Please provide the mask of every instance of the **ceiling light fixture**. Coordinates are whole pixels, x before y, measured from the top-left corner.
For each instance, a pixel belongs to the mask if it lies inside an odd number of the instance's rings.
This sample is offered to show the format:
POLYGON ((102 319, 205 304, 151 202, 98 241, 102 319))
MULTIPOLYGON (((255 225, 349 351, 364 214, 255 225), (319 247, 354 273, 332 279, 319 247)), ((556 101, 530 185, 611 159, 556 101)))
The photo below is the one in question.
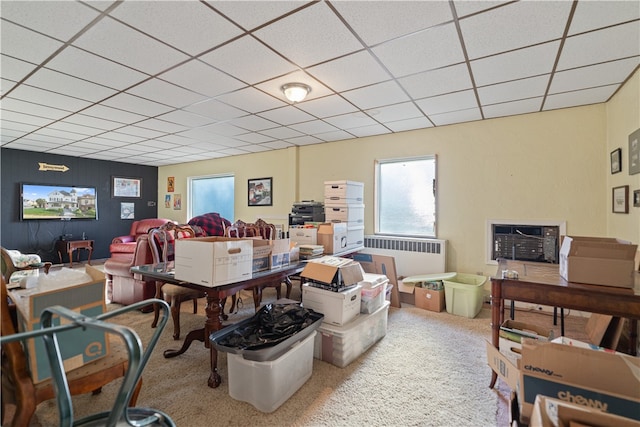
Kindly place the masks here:
POLYGON ((290 102, 295 103, 303 101, 306 97, 311 91, 311 87, 305 84, 301 83, 289 83, 282 86, 281 89, 286 97, 290 102))

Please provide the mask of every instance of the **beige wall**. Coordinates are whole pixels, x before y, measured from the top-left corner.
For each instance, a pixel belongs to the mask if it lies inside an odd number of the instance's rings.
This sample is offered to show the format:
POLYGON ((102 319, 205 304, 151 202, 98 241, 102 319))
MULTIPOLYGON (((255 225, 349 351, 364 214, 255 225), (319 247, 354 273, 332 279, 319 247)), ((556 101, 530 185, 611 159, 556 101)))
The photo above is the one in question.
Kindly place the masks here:
MULTIPOLYGON (((620 185, 617 180, 637 190, 639 175, 630 177, 626 167, 619 177, 609 175, 609 152, 622 145, 630 132, 639 127, 638 87, 640 78, 637 74, 610 103, 481 121, 408 132, 298 147, 268 152, 159 168, 159 216, 186 222, 186 178, 192 176, 233 172, 236 178, 236 218, 251 222, 257 218, 286 218, 294 202, 302 200, 323 200, 325 180, 351 180, 365 182, 365 234, 373 233, 373 173, 375 160, 436 153, 438 160, 438 238, 448 240, 447 271, 493 274, 496 266, 486 264, 485 244, 486 222, 492 219, 566 221, 567 234, 618 237, 636 242, 640 241, 638 228, 640 209, 631 207, 631 215, 611 215, 611 185, 620 185), (274 207, 247 207, 247 179, 273 176, 274 207), (176 193, 182 193, 183 210, 165 209, 163 203, 168 175, 176 178, 176 193)), ((622 159, 627 160, 625 144, 622 159)))
POLYGON ((640 243, 640 208, 633 206, 633 190, 640 190, 640 174, 629 175, 629 135, 640 127, 640 69, 635 74, 606 106, 606 118, 607 128, 606 132, 607 144, 606 155, 617 148, 621 148, 622 154, 622 172, 612 175, 608 165, 605 173, 607 178, 607 191, 605 195, 606 202, 609 207, 607 211, 607 235, 626 239, 636 243, 640 243), (629 184, 630 196, 629 215, 612 213, 611 205, 612 193, 612 188, 629 184))

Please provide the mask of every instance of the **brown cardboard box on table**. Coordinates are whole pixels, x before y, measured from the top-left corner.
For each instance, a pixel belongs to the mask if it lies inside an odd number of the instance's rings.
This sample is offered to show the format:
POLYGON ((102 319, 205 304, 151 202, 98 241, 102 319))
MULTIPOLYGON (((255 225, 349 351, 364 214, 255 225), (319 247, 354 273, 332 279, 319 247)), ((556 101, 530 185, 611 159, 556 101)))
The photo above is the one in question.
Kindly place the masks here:
POLYGON ((360 264, 349 259, 339 257, 325 256, 309 262, 308 262, 300 275, 304 279, 313 282, 321 284, 331 285, 336 288, 347 287, 358 283, 363 280, 362 268, 360 264))
POLYGON ((324 246, 324 253, 329 255, 338 253, 347 249, 347 222, 338 222, 336 223, 323 223, 318 226, 317 239, 317 244, 324 246))
POLYGON ((560 264, 559 269, 560 277, 572 282, 630 288, 634 287, 634 280, 635 260, 637 246, 625 241, 613 238, 580 237, 576 236, 565 236, 560 251, 560 264))

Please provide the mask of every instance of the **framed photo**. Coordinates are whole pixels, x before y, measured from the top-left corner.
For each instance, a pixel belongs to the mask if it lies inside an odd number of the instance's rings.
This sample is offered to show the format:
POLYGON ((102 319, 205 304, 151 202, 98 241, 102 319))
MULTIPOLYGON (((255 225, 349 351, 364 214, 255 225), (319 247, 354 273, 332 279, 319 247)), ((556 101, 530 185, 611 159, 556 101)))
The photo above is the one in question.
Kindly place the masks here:
POLYGON ((266 178, 248 179, 248 206, 272 206, 272 178, 266 178))
POLYGON ((174 192, 175 178, 176 177, 168 177, 167 180, 167 192, 174 192))
POLYGON ((175 194, 173 198, 173 209, 176 210, 181 210, 181 194, 175 194))
POLYGON ((636 207, 640 207, 640 189, 636 190, 634 190, 633 195, 633 206, 636 207))
POLYGON ((612 209, 613 213, 629 213, 629 185, 614 187, 612 191, 612 209))
POLYGON ((622 171, 621 158, 621 148, 617 148, 616 150, 612 151, 610 156, 611 166, 611 174, 613 174, 618 173, 622 171))
POLYGON ((141 198, 141 189, 142 179, 140 178, 112 177, 112 197, 137 198, 141 198))
POLYGON ((121 219, 135 219, 135 204, 132 202, 122 202, 121 204, 120 202, 120 207, 121 211, 120 216, 121 219))
POLYGON ((640 129, 638 129, 629 135, 629 175, 640 173, 640 129))

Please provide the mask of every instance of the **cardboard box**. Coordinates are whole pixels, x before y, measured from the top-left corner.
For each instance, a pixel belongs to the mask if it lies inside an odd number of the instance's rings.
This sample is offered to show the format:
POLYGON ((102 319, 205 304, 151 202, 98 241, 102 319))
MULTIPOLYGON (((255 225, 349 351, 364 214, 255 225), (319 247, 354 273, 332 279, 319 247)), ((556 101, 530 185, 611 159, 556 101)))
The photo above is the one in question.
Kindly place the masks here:
POLYGON ((317 235, 318 229, 314 227, 289 227, 289 239, 299 245, 309 244, 314 245, 318 244, 317 241, 317 235))
POLYGON ((324 223, 319 225, 317 233, 317 244, 324 246, 324 254, 335 254, 345 250, 347 247, 347 223, 324 223))
POLYGON ((270 268, 272 247, 269 240, 255 239, 251 239, 253 244, 252 271, 254 273, 261 271, 269 270, 270 268))
POLYGON ((415 303, 415 307, 431 311, 440 312, 445 309, 445 294, 444 290, 434 290, 426 288, 415 287, 414 293, 415 303))
POLYGON ((587 426, 610 427, 640 427, 640 423, 631 419, 607 413, 579 404, 548 397, 549 396, 538 395, 535 400, 530 422, 530 426, 541 427, 572 427, 587 426))
MULTIPOLYGON (((40 316, 43 309, 55 305, 60 305, 90 317, 94 317, 106 312, 105 295, 105 276, 103 272, 87 264, 85 274, 66 268, 39 277, 39 286, 31 289, 12 291, 11 296, 16 304, 18 315, 18 328, 21 332, 41 329, 40 316), (56 283, 58 277, 61 283, 56 283)), ((109 351, 109 341, 105 331, 74 329, 57 335, 65 371, 80 367, 86 363, 106 356, 109 351)), ((43 339, 39 338, 25 341, 27 361, 34 383, 38 383, 50 378, 51 373, 48 358, 43 339)), ((61 318, 53 318, 53 325, 61 325, 61 318)))
POLYGON ((634 286, 634 268, 637 246, 628 242, 612 238, 579 237, 573 236, 565 236, 560 251, 560 263, 559 272, 561 277, 572 282, 630 288, 634 286))
POLYGON ((328 285, 333 288, 339 288, 351 286, 363 280, 362 268, 360 264, 350 259, 328 256, 325 256, 308 262, 301 274, 302 278, 315 283, 328 285))
POLYGON ((637 374, 640 369, 640 358, 618 353, 586 347, 553 342, 542 342, 538 340, 524 339, 522 345, 522 357, 519 364, 520 369, 512 363, 497 349, 487 341, 487 354, 489 365, 513 390, 517 390, 522 422, 528 422, 531 415, 535 399, 538 394, 583 404, 599 410, 640 421, 640 384, 637 374))
POLYGON ((325 213, 325 220, 328 222, 346 222, 350 227, 359 226, 364 226, 364 214, 365 204, 338 204, 336 205, 325 205, 324 211, 325 213))
POLYGON ((253 244, 252 239, 241 239, 216 236, 185 239, 178 239, 175 243, 175 278, 181 280, 208 287, 214 287, 250 279, 252 275, 253 253, 253 244))
POLYGON ((278 239, 269 241, 272 247, 271 252, 271 256, 270 269, 276 269, 288 265, 290 261, 291 245, 290 239, 286 238, 287 239, 278 239))
POLYGON ((308 283, 304 283, 302 289, 302 303, 305 308, 313 310, 324 315, 323 323, 341 326, 350 322, 360 314, 361 302, 361 286, 357 285, 338 292, 319 288, 312 286, 308 283))

